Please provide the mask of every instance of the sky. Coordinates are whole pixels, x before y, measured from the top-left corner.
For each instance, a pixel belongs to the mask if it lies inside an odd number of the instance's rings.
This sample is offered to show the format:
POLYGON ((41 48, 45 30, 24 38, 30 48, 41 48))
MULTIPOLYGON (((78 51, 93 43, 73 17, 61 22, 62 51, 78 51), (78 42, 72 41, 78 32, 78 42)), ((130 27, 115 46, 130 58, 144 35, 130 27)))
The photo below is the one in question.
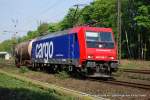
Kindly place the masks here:
POLYGON ((0 42, 9 39, 13 36, 16 31, 18 32, 17 37, 20 37, 26 35, 26 33, 30 30, 37 30, 35 29, 39 26, 40 22, 43 22, 52 23, 61 21, 67 13, 69 9, 70 8, 74 6, 72 5, 79 4, 89 4, 94 0, 0 0, 0 42))

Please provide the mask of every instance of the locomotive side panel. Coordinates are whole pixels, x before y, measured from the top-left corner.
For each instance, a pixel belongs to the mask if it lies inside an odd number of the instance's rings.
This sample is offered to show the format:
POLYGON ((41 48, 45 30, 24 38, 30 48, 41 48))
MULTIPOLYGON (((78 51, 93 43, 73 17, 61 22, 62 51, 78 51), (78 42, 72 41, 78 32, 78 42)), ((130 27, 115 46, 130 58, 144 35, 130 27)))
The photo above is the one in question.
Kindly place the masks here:
POLYGON ((76 59, 76 62, 79 58, 79 45, 77 37, 75 34, 64 34, 66 35, 56 36, 44 39, 40 39, 34 42, 33 41, 32 54, 32 62, 37 63, 45 63, 62 64, 67 64, 71 63, 73 64, 76 59))

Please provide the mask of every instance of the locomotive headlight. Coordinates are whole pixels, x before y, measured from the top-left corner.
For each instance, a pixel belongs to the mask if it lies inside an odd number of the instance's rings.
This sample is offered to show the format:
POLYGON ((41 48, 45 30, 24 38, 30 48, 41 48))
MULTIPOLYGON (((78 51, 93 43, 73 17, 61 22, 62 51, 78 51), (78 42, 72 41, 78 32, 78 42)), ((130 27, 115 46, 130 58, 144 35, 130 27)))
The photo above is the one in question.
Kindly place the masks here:
POLYGON ((111 56, 112 57, 108 57, 113 60, 115 58, 111 56))
POLYGON ((93 57, 94 56, 90 55, 89 54, 88 59, 92 59, 93 57))

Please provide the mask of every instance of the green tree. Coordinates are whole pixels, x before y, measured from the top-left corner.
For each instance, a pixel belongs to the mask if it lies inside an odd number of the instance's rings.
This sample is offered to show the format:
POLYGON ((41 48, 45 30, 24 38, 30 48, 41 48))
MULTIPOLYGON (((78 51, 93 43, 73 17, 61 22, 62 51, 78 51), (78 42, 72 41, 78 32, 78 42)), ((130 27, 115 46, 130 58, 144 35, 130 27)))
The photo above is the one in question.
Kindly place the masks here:
MULTIPOLYGON (((147 58, 148 60, 150 53, 149 55, 150 49, 148 48, 150 48, 148 44, 150 43, 149 40, 150 33, 149 35, 150 29, 150 15, 150 6, 148 1, 136 0, 123 0, 122 3, 122 30, 123 34, 122 35, 122 39, 123 41, 127 41, 126 38, 125 33, 127 34, 129 42, 130 53, 126 53, 126 57, 130 55, 132 59, 133 58, 136 58, 143 59, 147 58)), ((127 52, 126 46, 127 42, 123 42, 123 50, 126 50, 127 52)))
MULTIPOLYGON (((145 59, 150 59, 150 8, 150 1, 148 0, 121 0, 122 4, 121 12, 122 18, 122 33, 121 37, 122 41, 122 57, 127 58, 131 58, 138 59, 136 58, 145 59)), ((116 36, 117 34, 117 0, 95 0, 90 4, 80 9, 72 8, 70 8, 66 16, 65 16, 63 20, 57 23, 44 23, 39 26, 36 31, 29 31, 26 36, 23 37, 18 39, 19 42, 25 41, 39 36, 43 35, 48 32, 52 33, 53 32, 63 30, 74 27, 74 26, 79 25, 87 25, 99 27, 111 27, 115 33, 116 36)), ((0 50, 9 50, 12 48, 10 47, 12 44, 12 40, 8 40, 1 43, 0 44, 0 50)))
POLYGON ((63 21, 60 22, 61 26, 61 30, 62 30, 73 27, 75 25, 78 23, 77 17, 80 15, 80 9, 78 9, 70 8, 67 15, 64 17, 63 21))
POLYGON ((13 41, 11 40, 6 40, 1 43, 0 44, 0 51, 4 51, 11 52, 13 44, 13 41))
POLYGON ((59 31, 61 27, 59 23, 51 23, 50 22, 48 31, 50 32, 54 32, 59 31))
POLYGON ((42 23, 37 29, 40 34, 41 35, 47 34, 45 33, 48 31, 49 27, 50 26, 46 23, 42 23))

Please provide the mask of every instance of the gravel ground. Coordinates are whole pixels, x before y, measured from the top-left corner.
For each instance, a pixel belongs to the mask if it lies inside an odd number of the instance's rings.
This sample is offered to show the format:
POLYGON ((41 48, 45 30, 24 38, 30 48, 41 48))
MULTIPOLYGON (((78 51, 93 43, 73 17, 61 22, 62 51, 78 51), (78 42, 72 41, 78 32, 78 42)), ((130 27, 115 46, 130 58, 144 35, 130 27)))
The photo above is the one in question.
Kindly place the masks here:
POLYGON ((24 75, 33 79, 39 80, 45 82, 51 83, 56 85, 61 86, 72 89, 79 91, 85 92, 91 94, 100 96, 105 98, 109 98, 115 100, 146 100, 150 99, 150 89, 149 91, 147 90, 140 89, 128 87, 121 86, 117 85, 107 84, 99 82, 92 81, 84 79, 85 80, 77 79, 73 78, 61 79, 52 74, 48 74, 40 72, 36 72, 32 73, 31 72, 29 73, 25 73, 24 75))

